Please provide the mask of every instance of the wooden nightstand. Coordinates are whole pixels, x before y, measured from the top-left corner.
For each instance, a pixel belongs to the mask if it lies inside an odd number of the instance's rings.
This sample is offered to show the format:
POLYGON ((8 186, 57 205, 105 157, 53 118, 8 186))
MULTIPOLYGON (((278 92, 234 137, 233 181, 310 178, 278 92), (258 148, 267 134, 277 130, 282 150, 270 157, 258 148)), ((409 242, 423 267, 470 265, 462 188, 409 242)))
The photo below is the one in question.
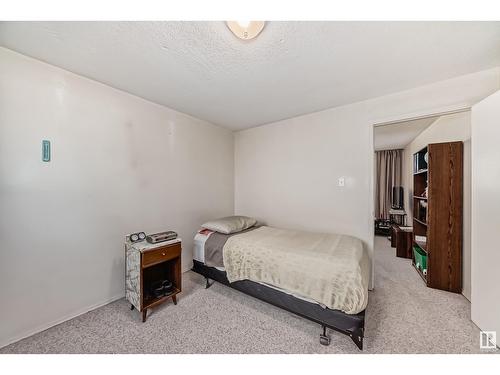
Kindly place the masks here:
POLYGON ((131 304, 131 309, 136 309, 142 313, 142 321, 146 322, 147 310, 168 300, 171 298, 174 304, 177 305, 177 294, 181 292, 181 238, 156 244, 151 244, 145 241, 133 243, 128 241, 125 243, 126 259, 126 298, 131 304), (168 279, 173 285, 172 292, 167 295, 156 297, 151 294, 151 285, 158 281, 168 279))

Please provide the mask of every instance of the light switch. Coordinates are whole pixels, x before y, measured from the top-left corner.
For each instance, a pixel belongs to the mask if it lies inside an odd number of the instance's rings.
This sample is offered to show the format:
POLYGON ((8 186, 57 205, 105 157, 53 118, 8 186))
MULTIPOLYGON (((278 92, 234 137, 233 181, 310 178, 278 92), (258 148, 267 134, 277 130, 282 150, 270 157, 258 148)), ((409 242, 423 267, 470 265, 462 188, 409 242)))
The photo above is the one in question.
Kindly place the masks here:
POLYGON ((50 160, 51 155, 50 150, 50 141, 46 140, 43 140, 42 143, 42 161, 47 162, 51 161, 50 160))
POLYGON ((339 177, 338 180, 338 184, 336 184, 340 187, 344 187, 345 185, 345 178, 343 177, 339 177))

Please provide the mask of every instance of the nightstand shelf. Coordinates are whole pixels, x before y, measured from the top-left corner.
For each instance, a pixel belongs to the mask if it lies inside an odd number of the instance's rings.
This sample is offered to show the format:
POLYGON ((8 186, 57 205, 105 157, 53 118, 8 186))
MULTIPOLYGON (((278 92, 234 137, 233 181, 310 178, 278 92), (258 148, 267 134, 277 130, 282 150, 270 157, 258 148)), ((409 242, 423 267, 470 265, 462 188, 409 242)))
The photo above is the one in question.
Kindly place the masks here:
POLYGON ((164 302, 170 298, 172 298, 172 299, 175 305, 176 303, 176 296, 179 292, 180 294, 180 289, 176 288, 174 288, 173 292, 165 296, 160 297, 158 298, 150 296, 146 296, 144 299, 143 304, 143 309, 151 308, 164 302))

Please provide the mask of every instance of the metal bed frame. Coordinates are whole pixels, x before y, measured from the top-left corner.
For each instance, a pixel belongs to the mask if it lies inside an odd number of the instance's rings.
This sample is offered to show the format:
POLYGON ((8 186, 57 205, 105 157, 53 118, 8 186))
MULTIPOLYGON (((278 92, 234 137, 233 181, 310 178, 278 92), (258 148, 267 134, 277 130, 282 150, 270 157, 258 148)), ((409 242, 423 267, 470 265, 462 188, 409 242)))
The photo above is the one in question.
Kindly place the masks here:
POLYGON ((231 283, 227 280, 226 272, 215 269, 217 268, 206 266, 204 263, 194 260, 192 270, 206 278, 206 288, 208 288, 214 283, 209 280, 214 280, 239 291, 275 306, 322 325, 322 332, 320 335, 320 343, 326 346, 330 344, 330 338, 327 334, 326 329, 329 328, 350 337, 359 349, 363 350, 365 310, 357 314, 347 314, 341 311, 324 308, 317 304, 305 301, 283 292, 249 280, 244 280, 231 283))

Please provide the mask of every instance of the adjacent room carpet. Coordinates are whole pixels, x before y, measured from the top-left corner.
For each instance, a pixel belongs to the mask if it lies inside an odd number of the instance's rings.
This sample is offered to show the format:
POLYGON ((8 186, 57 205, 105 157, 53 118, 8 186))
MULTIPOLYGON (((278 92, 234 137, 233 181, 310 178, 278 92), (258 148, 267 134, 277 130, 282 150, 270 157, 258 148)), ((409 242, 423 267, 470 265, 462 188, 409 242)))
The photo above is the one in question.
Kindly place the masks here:
POLYGON ((331 345, 326 347, 319 344, 320 326, 316 324, 279 309, 217 283, 205 291, 203 278, 192 272, 184 273, 183 291, 176 306, 169 302, 149 312, 147 321, 142 323, 138 311, 130 311, 128 302, 123 299, 87 313, 1 349, 0 353, 473 353, 488 352, 479 348, 479 329, 470 321, 470 303, 461 295, 427 288, 408 260, 395 258, 395 249, 391 249, 386 238, 376 236, 375 265, 376 278, 375 289, 370 293, 366 317, 364 351, 360 352, 349 337, 330 330, 331 345))

